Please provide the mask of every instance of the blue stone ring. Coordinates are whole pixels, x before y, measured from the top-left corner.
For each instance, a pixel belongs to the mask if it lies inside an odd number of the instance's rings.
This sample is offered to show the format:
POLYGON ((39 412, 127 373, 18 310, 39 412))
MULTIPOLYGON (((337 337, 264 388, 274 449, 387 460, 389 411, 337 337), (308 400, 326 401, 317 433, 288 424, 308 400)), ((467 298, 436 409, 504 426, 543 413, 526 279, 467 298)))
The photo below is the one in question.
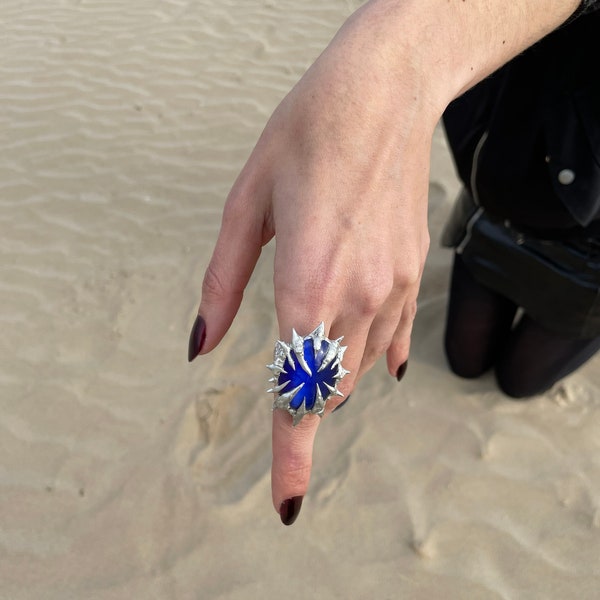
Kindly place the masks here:
POLYGON ((290 344, 278 340, 275 345, 273 364, 267 366, 274 376, 268 381, 274 385, 267 393, 274 393, 275 400, 272 408, 285 410, 293 417, 293 425, 296 426, 306 414, 315 414, 322 417, 327 400, 332 396, 344 397, 337 387, 342 378, 350 372, 343 368, 341 363, 346 347, 339 345, 343 338, 331 340, 324 336, 324 323, 321 323, 313 332, 303 338, 292 328, 292 340, 290 344))

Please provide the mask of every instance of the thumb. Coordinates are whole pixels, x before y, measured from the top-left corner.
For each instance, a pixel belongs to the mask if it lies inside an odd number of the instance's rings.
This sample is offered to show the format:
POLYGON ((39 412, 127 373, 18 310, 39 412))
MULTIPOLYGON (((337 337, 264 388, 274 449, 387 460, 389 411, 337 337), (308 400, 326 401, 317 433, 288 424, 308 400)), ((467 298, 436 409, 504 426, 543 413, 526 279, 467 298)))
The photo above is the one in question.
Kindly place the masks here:
POLYGON ((236 183, 225 205, 221 227, 212 257, 205 273, 202 288, 202 296, 197 318, 190 336, 188 359, 192 361, 196 356, 209 352, 216 347, 230 327, 242 301, 243 293, 260 255, 262 247, 272 236, 265 235, 265 223, 264 212, 255 200, 259 195, 255 192, 240 193, 241 184, 236 183))

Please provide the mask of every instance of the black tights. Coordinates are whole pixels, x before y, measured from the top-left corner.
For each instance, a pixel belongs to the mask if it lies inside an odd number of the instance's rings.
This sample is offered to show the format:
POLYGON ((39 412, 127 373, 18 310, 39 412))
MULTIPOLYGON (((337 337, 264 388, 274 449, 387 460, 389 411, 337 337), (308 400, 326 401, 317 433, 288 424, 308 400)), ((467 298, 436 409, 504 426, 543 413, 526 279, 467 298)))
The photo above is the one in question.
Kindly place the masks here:
POLYGON ((544 328, 525 314, 512 326, 518 308, 513 302, 481 285, 469 273, 460 256, 455 254, 446 327, 445 346, 448 361, 453 372, 461 377, 476 378, 494 366, 499 387, 508 395, 517 398, 524 398, 545 392, 557 382, 581 366, 600 349, 600 337, 589 339, 572 339, 563 337, 544 328))

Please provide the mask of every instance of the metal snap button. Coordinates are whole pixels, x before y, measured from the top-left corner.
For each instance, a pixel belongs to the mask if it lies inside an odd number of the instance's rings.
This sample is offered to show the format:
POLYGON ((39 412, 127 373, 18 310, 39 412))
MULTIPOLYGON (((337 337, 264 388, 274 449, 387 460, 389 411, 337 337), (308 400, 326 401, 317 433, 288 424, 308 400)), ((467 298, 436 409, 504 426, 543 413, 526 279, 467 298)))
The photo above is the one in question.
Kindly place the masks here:
POLYGON ((575 174, 573 170, 567 169, 562 169, 558 174, 558 181, 564 185, 568 185, 572 183, 575 179, 575 174))

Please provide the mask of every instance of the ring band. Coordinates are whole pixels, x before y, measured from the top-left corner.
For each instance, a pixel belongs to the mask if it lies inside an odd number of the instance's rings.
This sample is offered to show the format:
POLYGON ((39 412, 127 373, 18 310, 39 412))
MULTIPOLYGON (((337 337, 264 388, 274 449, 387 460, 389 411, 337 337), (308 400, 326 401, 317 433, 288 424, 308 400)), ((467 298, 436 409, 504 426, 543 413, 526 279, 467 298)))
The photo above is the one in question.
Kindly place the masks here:
POLYGON ((341 345, 342 337, 332 341, 324 335, 325 328, 323 322, 307 336, 301 337, 292 328, 292 340, 289 344, 280 340, 275 343, 273 364, 267 366, 274 376, 268 381, 274 386, 267 391, 276 397, 272 408, 286 410, 293 417, 293 425, 296 426, 306 414, 316 414, 322 418, 327 400, 333 396, 344 397, 338 388, 338 384, 349 371, 345 370, 341 363, 346 347, 341 345))

